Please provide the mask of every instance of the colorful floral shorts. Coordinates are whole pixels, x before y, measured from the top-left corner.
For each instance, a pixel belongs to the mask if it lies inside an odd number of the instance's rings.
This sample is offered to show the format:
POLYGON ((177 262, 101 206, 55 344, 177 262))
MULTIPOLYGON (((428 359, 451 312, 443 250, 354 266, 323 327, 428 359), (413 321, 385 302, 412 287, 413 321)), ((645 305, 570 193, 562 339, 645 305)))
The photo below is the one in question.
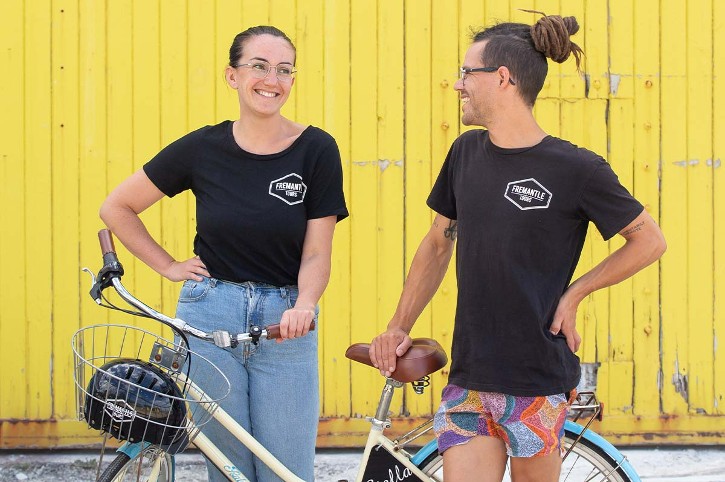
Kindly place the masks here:
POLYGON ((438 438, 438 449, 440 453, 455 445, 464 444, 476 436, 488 436, 502 439, 506 445, 508 455, 514 457, 534 457, 547 455, 559 449, 564 430, 564 424, 570 403, 565 394, 535 397, 520 397, 491 392, 480 392, 463 388, 449 384, 444 388, 440 406, 434 417, 434 429, 438 438))

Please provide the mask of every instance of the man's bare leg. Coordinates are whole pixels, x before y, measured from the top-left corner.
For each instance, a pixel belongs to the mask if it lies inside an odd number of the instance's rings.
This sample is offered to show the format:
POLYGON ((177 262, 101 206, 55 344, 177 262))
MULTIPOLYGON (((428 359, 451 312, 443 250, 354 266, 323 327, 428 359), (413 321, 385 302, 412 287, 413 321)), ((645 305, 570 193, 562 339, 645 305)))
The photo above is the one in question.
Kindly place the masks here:
POLYGON ((507 456, 505 444, 501 439, 484 436, 476 436, 467 443, 451 447, 444 452, 443 456, 444 478, 445 482, 501 482, 506 466, 507 456))
POLYGON ((526 458, 527 457, 512 457, 510 462, 511 470, 512 482, 557 482, 559 479, 562 461, 559 450, 555 450, 554 452, 546 456, 526 458))

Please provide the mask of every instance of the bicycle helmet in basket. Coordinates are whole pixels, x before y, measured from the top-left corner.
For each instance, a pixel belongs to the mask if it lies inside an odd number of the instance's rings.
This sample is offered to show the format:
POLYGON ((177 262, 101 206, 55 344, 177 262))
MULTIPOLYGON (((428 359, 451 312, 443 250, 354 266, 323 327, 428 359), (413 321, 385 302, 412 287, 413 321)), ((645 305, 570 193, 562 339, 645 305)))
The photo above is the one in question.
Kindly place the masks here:
POLYGON ((178 386, 167 374, 153 364, 139 360, 122 358, 104 364, 92 377, 87 387, 84 411, 85 420, 93 428, 107 432, 121 441, 139 442, 143 441, 153 444, 167 447, 182 444, 186 441, 186 408, 184 398, 178 386))

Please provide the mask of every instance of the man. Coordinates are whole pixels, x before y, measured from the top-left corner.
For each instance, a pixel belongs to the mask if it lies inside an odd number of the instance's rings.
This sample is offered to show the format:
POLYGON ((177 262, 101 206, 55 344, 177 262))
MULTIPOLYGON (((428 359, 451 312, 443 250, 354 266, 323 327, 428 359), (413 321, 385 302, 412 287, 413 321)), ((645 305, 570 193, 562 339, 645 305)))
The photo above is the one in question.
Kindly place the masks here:
POLYGON ((547 57, 561 63, 574 53, 578 68, 581 51, 569 38, 579 29, 574 17, 545 16, 534 25, 503 23, 475 33, 455 88, 462 101, 462 124, 486 127, 464 133, 453 144, 427 202, 438 215, 417 250, 398 306, 385 332, 373 339, 369 355, 385 377, 395 371, 396 360, 411 344, 409 332, 442 281, 458 239, 457 262, 458 295, 450 374, 434 424, 444 462, 445 481, 501 481, 509 456, 513 481, 557 481, 561 465, 560 444, 566 413, 580 375, 577 352, 581 339, 576 329, 577 305, 593 291, 621 282, 660 258, 666 248, 662 233, 652 218, 619 182, 606 161, 592 152, 546 134, 533 117, 532 108, 547 74, 547 57), (580 278, 570 284, 591 220, 606 240, 618 233, 625 238, 625 244, 580 278))

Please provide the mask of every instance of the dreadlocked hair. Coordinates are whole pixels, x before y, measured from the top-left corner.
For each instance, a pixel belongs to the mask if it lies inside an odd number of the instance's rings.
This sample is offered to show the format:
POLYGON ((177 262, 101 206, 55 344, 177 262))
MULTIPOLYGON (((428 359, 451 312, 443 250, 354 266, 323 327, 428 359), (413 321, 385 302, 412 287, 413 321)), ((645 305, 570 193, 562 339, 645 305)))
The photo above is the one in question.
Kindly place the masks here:
POLYGON ((567 17, 562 17, 558 15, 552 15, 548 16, 542 12, 530 10, 522 10, 526 12, 542 14, 542 16, 530 29, 531 36, 536 49, 555 62, 562 63, 568 59, 570 55, 574 55, 576 62, 577 70, 580 71, 581 59, 583 55, 583 51, 576 43, 572 42, 570 37, 577 33, 579 29, 579 25, 575 17, 571 16, 567 17))

